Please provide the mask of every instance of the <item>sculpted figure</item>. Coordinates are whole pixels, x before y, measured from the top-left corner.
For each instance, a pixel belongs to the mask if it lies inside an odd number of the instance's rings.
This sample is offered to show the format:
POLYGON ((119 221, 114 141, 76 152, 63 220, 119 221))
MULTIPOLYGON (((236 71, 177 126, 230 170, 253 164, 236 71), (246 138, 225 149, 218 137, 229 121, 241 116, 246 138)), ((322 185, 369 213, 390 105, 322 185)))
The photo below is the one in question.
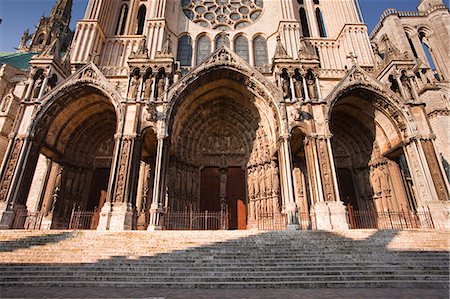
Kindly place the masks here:
POLYGON ((382 191, 382 187, 380 170, 378 167, 374 167, 371 172, 371 175, 370 180, 372 185, 373 191, 375 196, 381 196, 382 191))
POLYGON ((139 76, 136 74, 131 77, 130 88, 129 97, 133 99, 134 99, 137 97, 139 85, 139 76))
POLYGON ((309 97, 312 99, 317 99, 318 97, 316 82, 314 75, 312 72, 308 72, 307 77, 306 75, 307 90, 308 88, 309 97))
POLYGON ((301 76, 300 75, 296 75, 294 79, 295 79, 294 83, 294 87, 297 99, 298 98, 304 98, 303 80, 301 76))
POLYGON ((266 194, 267 196, 271 196, 272 194, 272 174, 271 170, 270 165, 268 162, 266 165, 265 163, 265 180, 266 194))
POLYGON ((290 82, 289 78, 282 77, 282 87, 284 98, 291 98, 290 86, 290 82))
POLYGON ((36 79, 33 90, 33 98, 38 98, 43 84, 43 74, 36 79))
POLYGON ((409 80, 409 77, 405 74, 407 73, 403 73, 400 79, 402 84, 406 99, 408 100, 412 100, 413 99, 412 94, 412 88, 411 84, 409 80))
POLYGON ((248 171, 248 181, 249 197, 250 199, 254 199, 255 195, 254 176, 254 172, 253 168, 249 168, 248 171))
POLYGON ((278 168, 275 161, 273 161, 271 162, 272 178, 272 189, 274 193, 274 195, 278 195, 279 193, 279 185, 278 172, 278 168))
POLYGON ((165 78, 166 77, 162 76, 158 79, 157 87, 158 93, 158 99, 162 99, 163 95, 164 95, 166 83, 165 82, 165 78))
POLYGON ((150 76, 145 80, 144 89, 144 98, 146 99, 150 99, 152 94, 153 80, 154 79, 150 76))

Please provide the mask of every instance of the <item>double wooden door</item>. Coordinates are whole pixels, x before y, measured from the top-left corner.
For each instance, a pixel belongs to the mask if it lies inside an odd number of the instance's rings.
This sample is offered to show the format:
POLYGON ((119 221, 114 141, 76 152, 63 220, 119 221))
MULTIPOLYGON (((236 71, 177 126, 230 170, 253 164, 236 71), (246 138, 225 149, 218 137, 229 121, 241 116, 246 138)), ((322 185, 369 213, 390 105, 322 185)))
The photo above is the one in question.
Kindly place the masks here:
POLYGON ((201 180, 200 201, 201 211, 220 211, 221 207, 220 197, 224 195, 229 211, 229 225, 230 229, 246 229, 247 216, 246 205, 246 186, 245 173, 243 169, 239 167, 229 167, 221 171, 219 167, 206 167, 202 169, 201 180), (227 185, 225 186, 221 186, 222 183, 227 185), (221 178, 223 180, 221 184, 221 178))

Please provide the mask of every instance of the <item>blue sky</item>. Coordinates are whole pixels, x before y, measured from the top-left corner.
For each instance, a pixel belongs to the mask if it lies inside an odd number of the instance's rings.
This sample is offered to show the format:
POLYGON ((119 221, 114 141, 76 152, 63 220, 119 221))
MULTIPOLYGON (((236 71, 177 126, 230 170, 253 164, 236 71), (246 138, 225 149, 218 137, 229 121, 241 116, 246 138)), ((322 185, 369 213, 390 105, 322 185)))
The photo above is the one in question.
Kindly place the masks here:
MULTIPOLYGON (((14 52, 14 47, 18 46, 21 37, 24 31, 29 28, 31 33, 42 15, 48 16, 56 0, 0 0, 0 17, 3 21, 0 25, 0 52, 14 52)), ((381 14, 386 8, 396 8, 401 11, 415 11, 420 0, 360 0, 361 8, 365 22, 369 25, 369 33, 378 21, 381 14)), ((73 0, 74 4, 73 8, 71 28, 74 29, 76 21, 83 18, 85 9, 87 5, 88 0, 73 0)), ((268 1, 278 1, 276 0, 265 0, 268 1)))

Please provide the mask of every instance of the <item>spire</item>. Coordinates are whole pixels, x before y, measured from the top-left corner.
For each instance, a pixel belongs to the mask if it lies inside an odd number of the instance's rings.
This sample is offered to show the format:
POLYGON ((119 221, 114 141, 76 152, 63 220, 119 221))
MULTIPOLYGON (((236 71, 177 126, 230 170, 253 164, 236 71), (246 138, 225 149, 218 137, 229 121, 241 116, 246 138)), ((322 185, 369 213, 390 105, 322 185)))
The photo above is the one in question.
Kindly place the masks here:
POLYGON ((277 43, 275 51, 274 59, 287 59, 291 58, 288 54, 281 41, 281 40, 280 36, 277 36, 277 43))
POLYGON ((318 58, 317 54, 314 49, 310 42, 302 37, 301 36, 300 41, 298 55, 298 59, 303 60, 317 60, 318 58))

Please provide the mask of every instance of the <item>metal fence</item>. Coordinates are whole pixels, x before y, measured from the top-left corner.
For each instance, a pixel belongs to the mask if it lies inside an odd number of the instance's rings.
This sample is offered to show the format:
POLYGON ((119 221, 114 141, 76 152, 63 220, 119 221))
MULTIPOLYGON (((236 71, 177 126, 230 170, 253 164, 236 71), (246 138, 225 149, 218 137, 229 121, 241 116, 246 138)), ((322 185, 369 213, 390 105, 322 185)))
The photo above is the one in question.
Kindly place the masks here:
POLYGON ((212 211, 196 212, 190 210, 186 210, 188 211, 176 212, 168 211, 167 213, 163 214, 161 219, 162 223, 162 228, 165 230, 225 230, 229 229, 229 225, 228 212, 226 211, 210 212, 212 211))
POLYGON ((402 229, 425 228, 434 228, 434 224, 431 216, 429 210, 423 209, 419 211, 394 211, 378 212, 375 210, 355 211, 351 206, 347 206, 350 228, 355 229, 402 229))
POLYGON ((44 216, 44 214, 40 212, 30 212, 25 209, 18 209, 15 213, 13 222, 12 227, 12 229, 22 229, 37 230, 41 228, 42 220, 44 216))
POLYGON ((261 213, 257 214, 257 224, 258 230, 285 230, 287 227, 288 222, 287 217, 287 215, 283 213, 261 213))
POLYGON ((84 229, 96 229, 98 225, 99 221, 99 211, 96 210, 92 211, 85 211, 77 210, 73 209, 72 212, 69 224, 69 229, 79 230, 84 229))

